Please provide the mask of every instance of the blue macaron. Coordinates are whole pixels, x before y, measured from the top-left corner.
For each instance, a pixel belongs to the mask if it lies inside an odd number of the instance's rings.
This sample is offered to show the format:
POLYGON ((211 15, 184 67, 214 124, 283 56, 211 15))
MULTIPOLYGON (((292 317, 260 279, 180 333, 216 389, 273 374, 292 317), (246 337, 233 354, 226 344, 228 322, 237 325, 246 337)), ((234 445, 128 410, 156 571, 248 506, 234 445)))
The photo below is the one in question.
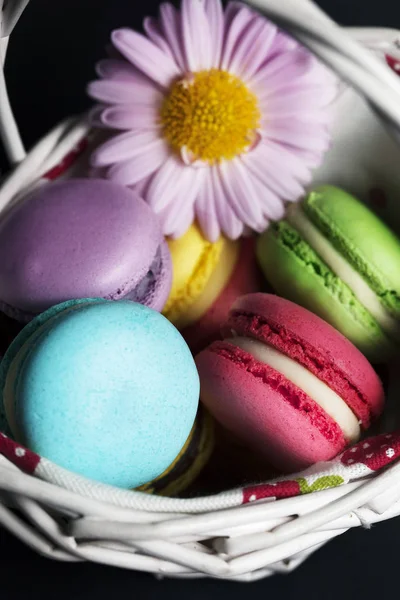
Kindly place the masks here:
POLYGON ((199 398, 199 379, 191 353, 178 331, 160 314, 142 305, 127 301, 77 300, 55 306, 32 321, 14 340, 4 358, 0 369, 1 403, 14 438, 32 450, 65 468, 94 480, 124 488, 136 487, 157 477, 171 464, 184 446, 195 420, 199 398))

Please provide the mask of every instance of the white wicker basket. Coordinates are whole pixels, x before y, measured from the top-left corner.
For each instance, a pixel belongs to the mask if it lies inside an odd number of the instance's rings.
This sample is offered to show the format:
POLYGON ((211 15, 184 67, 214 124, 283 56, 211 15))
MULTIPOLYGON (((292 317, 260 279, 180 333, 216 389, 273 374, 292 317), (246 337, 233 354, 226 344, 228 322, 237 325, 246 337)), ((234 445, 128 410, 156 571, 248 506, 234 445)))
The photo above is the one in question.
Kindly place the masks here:
MULTIPOLYGON (((400 385, 396 365, 390 365, 387 412, 374 438, 362 442, 343 456, 279 483, 260 484, 208 497, 173 499, 119 490, 78 477, 35 455, 0 434, 0 524, 40 553, 55 559, 69 561, 86 560, 174 577, 193 577, 210 576, 232 580, 253 581, 273 574, 291 571, 323 544, 352 527, 368 525, 400 515, 400 432, 400 418, 395 409, 400 385), (298 486, 305 482, 302 495, 295 495, 292 485, 298 486), (336 478, 335 488, 328 483, 333 474, 336 478)), ((334 69, 352 88, 344 84, 337 102, 337 114, 333 146, 315 180, 342 185, 367 201, 379 201, 383 216, 400 231, 400 214, 396 202, 400 195, 400 151, 398 147, 400 122, 400 80, 392 71, 400 68, 400 33, 393 30, 341 29, 308 0, 251 0, 251 4, 293 35, 334 69), (391 56, 392 70, 386 64, 385 55, 391 56)), ((92 143, 85 117, 71 118, 59 125, 26 155, 8 101, 3 74, 0 68, 0 134, 14 170, 0 187, 0 210, 4 211, 20 194, 57 176, 67 176, 82 166, 84 146, 92 143)), ((7 38, 28 0, 9 2, 3 14, 1 53, 4 62, 7 38)))

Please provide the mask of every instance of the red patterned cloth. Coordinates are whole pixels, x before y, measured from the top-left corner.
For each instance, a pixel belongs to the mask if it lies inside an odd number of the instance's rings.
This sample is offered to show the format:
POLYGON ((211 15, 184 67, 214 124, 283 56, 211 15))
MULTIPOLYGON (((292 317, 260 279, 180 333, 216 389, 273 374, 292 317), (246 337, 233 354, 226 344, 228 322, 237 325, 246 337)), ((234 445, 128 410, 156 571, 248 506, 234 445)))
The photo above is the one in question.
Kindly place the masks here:
POLYGON ((2 433, 0 433, 0 454, 4 455, 7 459, 16 465, 21 470, 29 474, 34 474, 35 471, 41 459, 38 455, 23 447, 12 440, 2 433))
POLYGON ((54 180, 62 176, 76 161, 80 156, 86 149, 89 143, 87 138, 83 138, 62 160, 61 162, 45 174, 43 175, 43 179, 54 180))
POLYGON ((271 483, 243 488, 243 503, 247 503, 268 498, 275 499, 285 498, 339 486, 362 478, 384 469, 396 461, 400 456, 400 431, 390 434, 385 434, 363 440, 343 453, 332 461, 315 465, 302 473, 283 478, 271 483))
MULTIPOLYGON (((386 468, 400 458, 400 431, 390 434, 385 434, 364 440, 347 450, 332 461, 317 464, 302 472, 297 474, 227 492, 217 496, 229 498, 229 503, 225 500, 224 506, 235 506, 268 499, 272 500, 293 497, 335 487, 364 478, 386 468)), ((60 477, 68 490, 68 479, 74 481, 76 477, 47 460, 42 458, 18 444, 3 434, 0 434, 0 453, 26 473, 59 483, 60 477)), ((102 495, 106 494, 108 486, 87 481, 87 490, 103 490, 102 495)), ((206 497, 204 500, 207 507, 206 497)))

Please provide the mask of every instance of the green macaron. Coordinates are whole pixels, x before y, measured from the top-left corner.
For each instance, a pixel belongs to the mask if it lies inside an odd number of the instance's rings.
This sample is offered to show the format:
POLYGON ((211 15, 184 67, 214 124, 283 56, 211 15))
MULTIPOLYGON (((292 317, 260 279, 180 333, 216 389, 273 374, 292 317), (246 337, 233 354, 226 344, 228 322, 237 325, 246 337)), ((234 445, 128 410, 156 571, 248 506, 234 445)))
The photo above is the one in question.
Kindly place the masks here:
POLYGON ((373 362, 384 362, 400 348, 400 240, 381 220, 356 198, 333 186, 321 186, 312 191, 301 204, 292 205, 283 221, 274 224, 259 238, 257 251, 259 261, 266 277, 277 293, 309 309, 330 323, 347 337, 373 362))

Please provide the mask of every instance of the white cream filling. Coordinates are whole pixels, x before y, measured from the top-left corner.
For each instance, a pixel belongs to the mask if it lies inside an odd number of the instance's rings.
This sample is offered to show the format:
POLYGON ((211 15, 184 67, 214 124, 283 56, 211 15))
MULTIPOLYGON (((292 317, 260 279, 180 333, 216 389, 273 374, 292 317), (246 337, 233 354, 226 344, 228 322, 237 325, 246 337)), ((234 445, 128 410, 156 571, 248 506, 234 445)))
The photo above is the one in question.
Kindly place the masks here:
POLYGON ((286 217, 289 224, 293 226, 333 272, 350 288, 359 301, 371 314, 384 331, 393 336, 400 339, 400 325, 396 319, 387 311, 376 294, 368 284, 337 250, 332 245, 309 219, 299 205, 292 205, 286 217))
POLYGON ((244 337, 236 337, 225 340, 229 343, 240 348, 249 353, 257 360, 262 363, 269 365, 302 390, 324 410, 338 424, 347 440, 351 442, 355 442, 359 439, 361 431, 358 419, 343 399, 326 384, 318 378, 303 366, 270 346, 259 341, 244 337))

